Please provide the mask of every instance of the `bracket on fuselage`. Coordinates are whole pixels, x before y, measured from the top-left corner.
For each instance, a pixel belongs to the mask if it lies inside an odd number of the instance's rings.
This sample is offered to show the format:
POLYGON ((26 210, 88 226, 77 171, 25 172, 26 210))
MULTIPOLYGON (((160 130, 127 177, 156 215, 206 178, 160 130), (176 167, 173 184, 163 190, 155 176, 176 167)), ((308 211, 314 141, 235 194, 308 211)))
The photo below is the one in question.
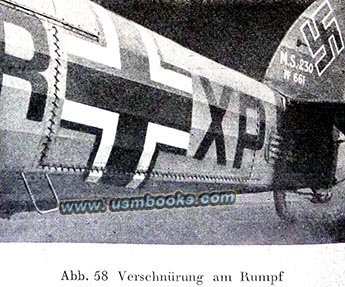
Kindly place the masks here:
POLYGON ((48 183, 50 189, 56 202, 56 207, 50 209, 44 210, 40 209, 37 203, 37 201, 30 187, 27 179, 24 172, 21 172, 21 176, 24 182, 26 189, 35 208, 38 213, 42 214, 46 214, 51 212, 56 211, 59 209, 59 200, 57 194, 49 177, 48 174, 45 174, 45 177, 48 183))

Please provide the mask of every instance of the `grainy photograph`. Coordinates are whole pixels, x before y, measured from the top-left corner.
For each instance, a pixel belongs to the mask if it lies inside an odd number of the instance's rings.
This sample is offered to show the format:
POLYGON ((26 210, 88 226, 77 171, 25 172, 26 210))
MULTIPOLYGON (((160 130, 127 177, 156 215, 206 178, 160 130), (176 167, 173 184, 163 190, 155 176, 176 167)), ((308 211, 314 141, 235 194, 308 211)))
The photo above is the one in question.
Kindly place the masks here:
POLYGON ((141 0, 0 0, 0 242, 45 242, 246 245, 316 244, 345 242, 345 144, 345 4, 340 0, 264 0, 260 1, 246 0, 141 0))

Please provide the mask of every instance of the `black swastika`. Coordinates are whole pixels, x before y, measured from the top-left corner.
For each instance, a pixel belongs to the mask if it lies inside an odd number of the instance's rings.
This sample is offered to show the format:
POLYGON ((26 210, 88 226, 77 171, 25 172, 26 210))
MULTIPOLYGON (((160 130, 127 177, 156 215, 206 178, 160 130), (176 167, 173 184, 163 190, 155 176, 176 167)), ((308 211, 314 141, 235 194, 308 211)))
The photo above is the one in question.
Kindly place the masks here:
POLYGON ((314 59, 315 66, 319 76, 323 74, 344 48, 344 45, 340 29, 333 10, 328 0, 325 0, 301 27, 301 31, 308 46, 313 59, 314 59))

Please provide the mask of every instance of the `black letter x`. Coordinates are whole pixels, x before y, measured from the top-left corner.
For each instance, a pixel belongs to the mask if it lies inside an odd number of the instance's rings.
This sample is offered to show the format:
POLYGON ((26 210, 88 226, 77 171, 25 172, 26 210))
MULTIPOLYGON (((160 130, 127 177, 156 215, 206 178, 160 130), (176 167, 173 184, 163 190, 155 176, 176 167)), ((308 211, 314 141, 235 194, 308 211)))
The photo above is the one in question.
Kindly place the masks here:
POLYGON ((212 120, 208 129, 203 139, 194 156, 195 159, 201 160, 205 157, 213 141, 215 141, 216 147, 217 163, 221 165, 226 165, 226 155, 225 148, 224 135, 222 125, 222 121, 226 111, 229 101, 229 94, 225 86, 219 104, 221 107, 216 106, 217 104, 212 88, 208 79, 200 77, 200 79, 208 100, 211 117, 212 120))

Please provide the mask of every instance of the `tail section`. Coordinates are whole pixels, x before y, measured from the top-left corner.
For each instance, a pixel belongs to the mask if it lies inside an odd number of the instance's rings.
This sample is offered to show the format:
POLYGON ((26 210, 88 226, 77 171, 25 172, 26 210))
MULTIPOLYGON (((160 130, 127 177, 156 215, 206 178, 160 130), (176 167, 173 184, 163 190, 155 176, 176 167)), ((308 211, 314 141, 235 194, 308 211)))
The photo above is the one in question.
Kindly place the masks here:
POLYGON ((266 84, 277 90, 284 95, 291 99, 307 102, 345 103, 344 89, 345 57, 345 44, 344 40, 345 24, 345 3, 340 0, 318 0, 313 3, 297 20, 290 29, 279 46, 266 72, 265 79, 266 84))

